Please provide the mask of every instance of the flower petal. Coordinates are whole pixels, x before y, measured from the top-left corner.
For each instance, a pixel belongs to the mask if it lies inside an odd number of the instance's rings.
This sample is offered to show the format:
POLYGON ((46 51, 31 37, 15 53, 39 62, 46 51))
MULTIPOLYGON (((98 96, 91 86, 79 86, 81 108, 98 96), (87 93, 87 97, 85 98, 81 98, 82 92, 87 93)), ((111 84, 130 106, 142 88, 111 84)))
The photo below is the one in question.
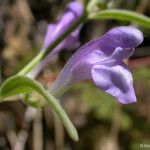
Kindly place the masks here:
POLYGON ((46 34, 44 40, 43 46, 43 50, 48 48, 48 47, 51 43, 52 42, 51 37, 51 36, 56 28, 57 27, 57 23, 55 24, 49 24, 47 28, 46 34))
MULTIPOLYGON (((44 42, 43 49, 49 48, 47 47, 53 42, 64 32, 69 28, 74 21, 75 21, 82 15, 83 11, 83 7, 81 3, 77 2, 72 2, 70 3, 69 3, 65 12, 65 13, 60 20, 61 21, 59 21, 55 24, 50 24, 48 27, 46 35, 44 42)), ((77 31, 79 29, 78 27, 77 31)), ((72 37, 71 35, 70 39, 72 37)), ((75 33, 70 33, 73 34, 75 33)))
POLYGON ((121 60, 129 58, 134 52, 134 48, 130 49, 122 49, 121 47, 117 47, 113 53, 112 53, 111 57, 112 59, 121 60))
POLYGON ((57 53, 62 50, 67 49, 65 50, 73 49, 79 46, 80 44, 79 38, 80 36, 80 31, 82 26, 81 24, 78 28, 67 37, 51 52, 53 53, 57 53))
POLYGON ((74 21, 75 21, 82 15, 83 11, 83 7, 81 3, 75 2, 70 3, 68 4, 67 9, 65 13, 60 20, 56 28, 55 29, 55 30, 51 36, 51 41, 53 41, 57 39, 60 35, 68 29, 68 26, 69 28, 74 21))
POLYGON ((76 2, 73 2, 69 3, 67 7, 68 9, 69 10, 70 10, 75 13, 76 16, 79 17, 82 15, 83 11, 83 5, 80 3, 76 2))
POLYGON ((98 63, 93 66, 91 71, 93 80, 97 87, 113 96, 117 98, 118 101, 125 104, 136 102, 136 98, 133 86, 133 83, 132 76, 126 65, 122 62, 117 61, 113 62, 104 64, 98 63))
POLYGON ((117 47, 120 47, 125 50, 126 49, 132 49, 136 47, 140 44, 142 43, 143 39, 143 35, 141 31, 133 27, 129 26, 119 26, 121 27, 116 27, 107 32, 104 36, 101 37, 101 40, 99 44, 102 51, 103 49, 107 55, 110 56, 114 51, 117 47))

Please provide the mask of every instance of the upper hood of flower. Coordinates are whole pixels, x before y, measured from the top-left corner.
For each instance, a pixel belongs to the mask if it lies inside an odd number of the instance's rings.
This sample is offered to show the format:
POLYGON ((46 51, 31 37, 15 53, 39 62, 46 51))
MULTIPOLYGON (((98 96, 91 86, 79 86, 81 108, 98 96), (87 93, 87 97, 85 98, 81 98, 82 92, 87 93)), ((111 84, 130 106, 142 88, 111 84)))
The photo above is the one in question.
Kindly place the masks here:
POLYGON ((113 52, 117 47, 121 47, 123 49, 131 49, 136 47, 143 42, 143 35, 141 31, 134 27, 130 26, 122 26, 120 27, 116 27, 107 32, 104 36, 102 36, 100 41, 99 42, 98 46, 103 50, 103 48, 105 52, 109 54, 113 52))
POLYGON ((80 17, 82 15, 83 11, 83 9, 84 9, 82 4, 78 2, 72 2, 68 4, 67 7, 67 12, 68 10, 74 12, 77 17, 80 17))

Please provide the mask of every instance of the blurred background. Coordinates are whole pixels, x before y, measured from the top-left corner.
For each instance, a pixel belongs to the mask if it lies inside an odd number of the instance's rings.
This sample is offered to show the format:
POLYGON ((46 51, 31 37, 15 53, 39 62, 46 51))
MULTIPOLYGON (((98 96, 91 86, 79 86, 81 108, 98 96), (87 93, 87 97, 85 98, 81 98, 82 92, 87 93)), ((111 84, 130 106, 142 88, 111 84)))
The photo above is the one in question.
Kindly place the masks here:
MULTIPOLYGON (((144 34, 144 42, 138 47, 133 55, 128 62, 129 67, 133 75, 135 88, 138 101, 137 103, 128 105, 121 105, 113 98, 97 89, 91 81, 85 81, 75 85, 61 97, 61 104, 66 111, 77 128, 80 140, 77 142, 73 142, 64 130, 60 122, 52 111, 50 107, 47 107, 42 110, 28 107, 22 102, 20 101, 19 97, 13 98, 12 102, 0 103, 0 150, 131 150, 150 149, 150 29, 144 28, 137 26, 144 34), (149 146, 143 149, 143 144, 148 145, 149 146)), ((64 9, 69 0, 0 0, 0 70, 1 74, 0 79, 1 83, 10 76, 15 74, 36 55, 41 47, 48 23, 55 22, 60 18, 64 11, 64 9)), ((90 40, 102 35, 112 27, 122 25, 135 25, 134 23, 114 20, 106 21, 100 20, 102 21, 92 21, 86 22, 82 28, 80 35, 80 39, 81 45, 90 40)), ((99 9, 117 8, 130 10, 144 14, 150 17, 150 0, 99 0, 98 5, 99 9)), ((51 84, 55 79, 62 68, 75 50, 63 51, 56 56, 51 64, 47 64, 42 73, 38 76, 37 80, 41 82, 46 87, 51 86, 51 84)))

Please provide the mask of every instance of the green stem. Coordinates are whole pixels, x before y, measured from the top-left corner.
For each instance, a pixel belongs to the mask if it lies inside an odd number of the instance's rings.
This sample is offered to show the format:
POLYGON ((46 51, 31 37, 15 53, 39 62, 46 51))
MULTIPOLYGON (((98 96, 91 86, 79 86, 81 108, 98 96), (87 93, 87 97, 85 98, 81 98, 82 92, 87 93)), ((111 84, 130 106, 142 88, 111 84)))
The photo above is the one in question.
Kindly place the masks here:
POLYGON ((97 20, 104 19, 115 19, 119 20, 128 21, 134 22, 144 27, 150 28, 150 18, 144 15, 134 12, 126 10, 112 9, 108 10, 103 10, 89 15, 88 18, 92 20, 99 19, 97 20))
POLYGON ((74 141, 78 141, 78 134, 76 129, 65 112, 58 102, 57 103, 57 99, 54 99, 56 98, 52 96, 46 91, 44 91, 44 94, 43 94, 48 103, 53 109, 57 114, 59 118, 63 123, 67 131, 70 136, 74 141))
POLYGON ((78 134, 76 129, 69 118, 64 110, 59 103, 55 97, 51 95, 48 91, 46 91, 40 83, 28 77, 20 75, 16 75, 9 78, 4 82, 0 88, 0 102, 4 101, 6 97, 14 96, 18 94, 21 94, 21 96, 24 100, 24 94, 29 94, 31 93, 36 94, 37 97, 35 97, 37 101, 35 101, 35 105, 33 101, 29 101, 29 104, 25 99, 24 101, 31 106, 39 106, 36 104, 42 104, 43 102, 40 103, 39 100, 46 102, 47 105, 51 106, 51 107, 57 114, 60 119, 64 125, 67 131, 70 136, 74 141, 78 141, 78 134), (44 97, 44 101, 43 99, 44 97))
POLYGON ((50 51, 51 51, 63 40, 74 30, 82 23, 85 21, 86 17, 86 13, 84 13, 79 19, 68 28, 68 30, 67 30, 61 35, 49 46, 47 50, 40 53, 30 62, 17 74, 20 75, 25 75, 29 72, 41 61, 48 55, 50 51))

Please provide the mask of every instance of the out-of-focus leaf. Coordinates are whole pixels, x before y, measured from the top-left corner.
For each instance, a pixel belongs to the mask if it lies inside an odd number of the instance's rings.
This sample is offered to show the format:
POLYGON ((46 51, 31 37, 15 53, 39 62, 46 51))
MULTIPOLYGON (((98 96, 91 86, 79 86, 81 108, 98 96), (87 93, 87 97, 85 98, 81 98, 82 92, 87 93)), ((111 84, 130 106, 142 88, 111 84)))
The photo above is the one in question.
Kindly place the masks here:
POLYGON ((120 125, 121 129, 125 130, 129 128, 129 126, 130 128, 132 124, 132 120, 128 114, 122 111, 121 112, 120 117, 121 115, 120 120, 120 125))
POLYGON ((133 70, 133 73, 135 80, 143 80, 150 81, 150 68, 146 67, 144 68, 142 68, 133 70))
POLYGON ((111 9, 107 10, 102 10, 100 11, 89 15, 89 19, 95 20, 110 19, 114 19, 119 20, 128 21, 136 23, 141 26, 145 27, 150 28, 150 18, 144 15, 131 11, 119 9, 111 9))

